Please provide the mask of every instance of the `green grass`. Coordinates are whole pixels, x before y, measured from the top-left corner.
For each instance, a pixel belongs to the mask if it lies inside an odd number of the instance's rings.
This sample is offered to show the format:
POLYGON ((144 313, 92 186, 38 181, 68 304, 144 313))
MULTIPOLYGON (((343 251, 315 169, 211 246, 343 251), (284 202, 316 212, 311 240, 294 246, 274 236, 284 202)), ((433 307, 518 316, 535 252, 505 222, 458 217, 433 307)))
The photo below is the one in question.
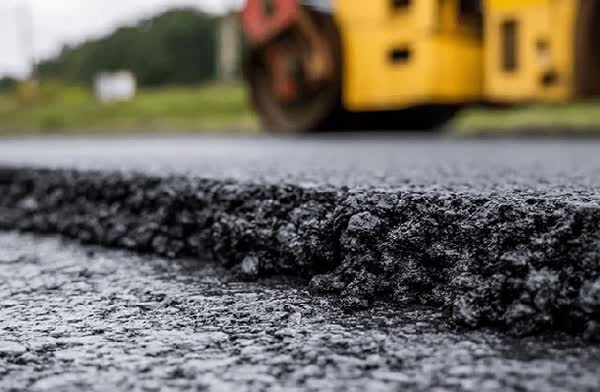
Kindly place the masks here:
POLYGON ((0 133, 7 134, 24 133, 75 132, 79 133, 88 132, 171 132, 204 130, 217 131, 253 131, 257 129, 255 117, 249 107, 245 90, 241 84, 220 85, 214 84, 192 87, 173 87, 169 88, 141 90, 133 100, 127 102, 103 104, 95 100, 88 90, 80 87, 69 87, 56 84, 49 84, 41 87, 37 95, 41 96, 32 103, 23 103, 14 95, 0 95, 0 133))
MULTIPOLYGON (((241 83, 231 84, 211 84, 189 87, 175 87, 141 90, 131 102, 104 104, 96 101, 88 89, 56 83, 45 83, 32 94, 0 94, 0 135, 51 133, 181 132, 198 131, 223 131, 256 132, 259 124, 250 109, 245 87, 241 83)), ((529 134, 547 134, 600 133, 600 101, 580 101, 566 104, 539 104, 506 109, 473 108, 463 111, 450 126, 452 135, 502 135, 521 134, 525 131, 529 134)))
POLYGON ((500 135, 525 133, 542 135, 563 134, 567 135, 576 133, 587 134, 600 134, 600 101, 589 100, 562 104, 540 104, 504 109, 475 108, 467 109, 460 114, 453 123, 453 133, 465 135, 481 134, 500 135))

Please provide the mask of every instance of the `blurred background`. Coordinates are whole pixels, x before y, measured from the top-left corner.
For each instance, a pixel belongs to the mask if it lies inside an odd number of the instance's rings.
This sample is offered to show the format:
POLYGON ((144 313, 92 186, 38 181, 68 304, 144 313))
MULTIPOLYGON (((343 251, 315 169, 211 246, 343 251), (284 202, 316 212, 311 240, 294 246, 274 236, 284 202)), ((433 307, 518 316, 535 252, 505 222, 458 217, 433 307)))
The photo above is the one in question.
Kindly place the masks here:
POLYGON ((242 46, 241 32, 236 14, 241 5, 239 0, 135 0, 117 1, 89 0, 84 2, 76 0, 0 0, 0 129, 2 133, 122 131, 255 130, 256 121, 249 108, 240 73, 242 46))
MULTIPOLYGON (((248 49, 238 13, 244 4, 244 0, 134 0, 114 1, 92 0, 0 0, 0 134, 11 135, 44 133, 143 132, 256 132, 263 129, 252 109, 246 86, 242 79, 242 64, 248 49)), ((597 100, 586 99, 560 104, 537 104, 506 108, 474 106, 460 112, 448 125, 448 132, 462 134, 478 133, 485 130, 522 132, 526 129, 594 132, 600 128, 600 112, 597 100)))

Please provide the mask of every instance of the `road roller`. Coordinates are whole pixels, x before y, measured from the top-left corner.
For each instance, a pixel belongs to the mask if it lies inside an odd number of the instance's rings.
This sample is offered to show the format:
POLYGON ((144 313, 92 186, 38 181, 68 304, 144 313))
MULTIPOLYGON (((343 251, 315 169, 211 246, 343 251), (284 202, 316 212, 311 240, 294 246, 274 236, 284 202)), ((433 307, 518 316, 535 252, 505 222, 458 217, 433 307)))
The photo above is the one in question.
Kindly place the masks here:
POLYGON ((595 39, 600 37, 600 0, 247 0, 241 15, 246 38, 250 48, 244 69, 253 105, 265 127, 276 132, 303 132, 352 128, 438 129, 463 107, 474 104, 513 105, 537 102, 561 102, 598 95, 600 91, 600 53, 595 39))

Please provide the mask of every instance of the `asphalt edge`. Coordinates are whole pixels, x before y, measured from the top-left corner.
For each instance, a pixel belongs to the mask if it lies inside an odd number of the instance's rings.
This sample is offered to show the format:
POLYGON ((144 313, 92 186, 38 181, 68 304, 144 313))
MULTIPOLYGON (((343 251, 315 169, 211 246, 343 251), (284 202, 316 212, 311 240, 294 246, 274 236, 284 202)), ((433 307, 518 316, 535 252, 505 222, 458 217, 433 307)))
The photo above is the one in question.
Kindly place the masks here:
POLYGON ((316 292, 333 294, 346 309, 365 308, 378 301, 392 302, 400 309, 417 304, 444 309, 450 322, 471 328, 490 327, 520 335, 530 335, 554 331, 567 332, 593 340, 600 340, 600 207, 590 204, 576 204, 557 198, 519 194, 475 194, 414 191, 409 192, 307 187, 290 184, 260 184, 186 177, 163 177, 134 173, 16 167, 0 167, 0 229, 62 235, 82 242, 172 257, 210 257, 251 279, 274 274, 292 274, 305 277, 316 292))

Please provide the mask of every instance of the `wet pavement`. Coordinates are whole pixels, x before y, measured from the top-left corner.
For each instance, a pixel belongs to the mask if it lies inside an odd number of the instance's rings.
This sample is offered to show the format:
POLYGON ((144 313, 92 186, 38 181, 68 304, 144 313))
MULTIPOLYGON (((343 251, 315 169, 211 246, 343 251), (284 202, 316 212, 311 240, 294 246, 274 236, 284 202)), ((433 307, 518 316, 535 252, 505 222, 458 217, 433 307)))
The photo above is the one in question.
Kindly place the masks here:
POLYGON ((423 307, 398 309, 381 303, 367 310, 346 313, 338 307, 336 298, 310 295, 303 281, 276 278, 247 282, 213 262, 197 260, 171 260, 79 245, 54 238, 8 233, 0 234, 0 391, 154 391, 163 390, 186 391, 306 391, 310 390, 371 391, 597 391, 600 386, 600 347, 566 336, 514 339, 485 330, 471 332, 449 329, 440 312, 423 307))

